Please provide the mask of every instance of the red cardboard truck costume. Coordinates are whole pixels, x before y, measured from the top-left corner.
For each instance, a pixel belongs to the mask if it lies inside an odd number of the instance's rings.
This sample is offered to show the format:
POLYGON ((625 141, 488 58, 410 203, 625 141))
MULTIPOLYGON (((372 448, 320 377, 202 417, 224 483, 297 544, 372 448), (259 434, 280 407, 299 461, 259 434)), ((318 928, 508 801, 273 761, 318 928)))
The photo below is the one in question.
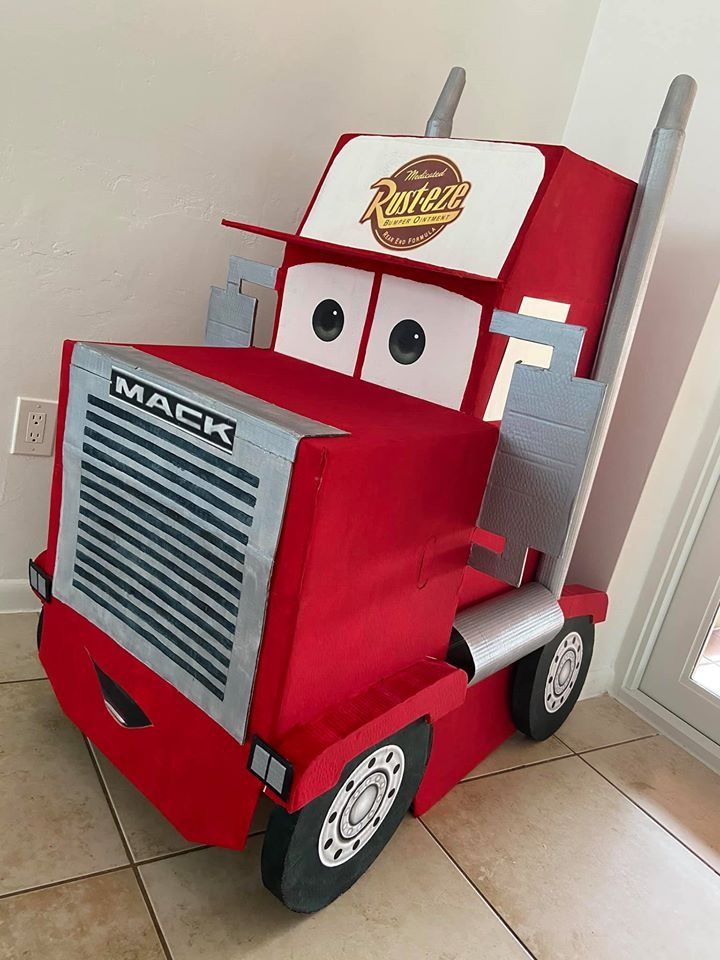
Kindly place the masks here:
POLYGON ((242 849, 261 790, 275 802, 263 845, 262 880, 291 909, 312 913, 345 891, 371 864, 408 810, 425 811, 517 728, 539 740, 557 730, 577 700, 591 660, 594 625, 606 616, 606 595, 564 580, 649 271, 693 89, 689 77, 675 80, 657 127, 640 186, 561 147, 450 139, 450 125, 464 77, 454 70, 428 126, 429 137, 346 135, 340 139, 297 234, 232 222, 225 224, 285 242, 279 269, 232 257, 226 290, 212 289, 206 347, 67 343, 63 356, 60 419, 47 549, 30 565, 31 584, 44 603, 38 637, 40 655, 62 709, 188 840, 242 849), (277 289, 279 301, 271 349, 250 347, 255 302, 242 291, 243 279, 277 289))

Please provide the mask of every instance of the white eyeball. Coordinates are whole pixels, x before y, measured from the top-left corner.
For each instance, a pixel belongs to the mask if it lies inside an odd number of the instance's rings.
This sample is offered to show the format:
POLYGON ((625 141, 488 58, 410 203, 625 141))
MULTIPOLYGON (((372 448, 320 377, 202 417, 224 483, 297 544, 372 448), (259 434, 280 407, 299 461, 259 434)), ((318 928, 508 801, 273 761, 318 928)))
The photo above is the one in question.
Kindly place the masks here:
POLYGON ((433 285, 386 276, 382 278, 362 372, 362 379, 455 409, 460 408, 469 377, 480 328, 481 304, 433 285))
POLYGON ((307 263, 288 268, 282 297, 275 351, 350 375, 354 373, 361 337, 366 320, 374 276, 372 272, 326 263, 307 263))

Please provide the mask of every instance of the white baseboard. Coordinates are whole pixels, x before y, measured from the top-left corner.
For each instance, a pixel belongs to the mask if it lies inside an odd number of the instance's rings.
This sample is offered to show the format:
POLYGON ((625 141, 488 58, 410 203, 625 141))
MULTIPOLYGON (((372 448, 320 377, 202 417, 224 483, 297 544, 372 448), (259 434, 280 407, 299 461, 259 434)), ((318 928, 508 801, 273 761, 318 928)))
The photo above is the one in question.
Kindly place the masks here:
POLYGON ((612 687, 614 675, 612 667, 607 666, 590 669, 587 676, 579 699, 582 700, 601 695, 607 693, 612 687))
POLYGON ((18 579, 16 580, 0 580, 0 614, 7 613, 36 612, 40 607, 40 603, 32 591, 26 579, 18 579))

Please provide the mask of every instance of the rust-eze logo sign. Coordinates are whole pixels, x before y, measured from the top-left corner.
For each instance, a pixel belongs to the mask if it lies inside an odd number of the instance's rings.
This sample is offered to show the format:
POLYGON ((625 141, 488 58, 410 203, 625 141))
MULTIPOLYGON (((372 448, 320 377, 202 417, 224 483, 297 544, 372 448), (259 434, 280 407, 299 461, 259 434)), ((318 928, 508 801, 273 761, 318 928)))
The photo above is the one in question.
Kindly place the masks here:
POLYGON ((457 165, 443 156, 427 155, 415 159, 405 164, 389 177, 380 179, 370 186, 376 192, 360 219, 360 223, 370 222, 375 239, 387 249, 411 249, 427 243, 461 215, 465 199, 471 188, 471 183, 464 180, 457 165))

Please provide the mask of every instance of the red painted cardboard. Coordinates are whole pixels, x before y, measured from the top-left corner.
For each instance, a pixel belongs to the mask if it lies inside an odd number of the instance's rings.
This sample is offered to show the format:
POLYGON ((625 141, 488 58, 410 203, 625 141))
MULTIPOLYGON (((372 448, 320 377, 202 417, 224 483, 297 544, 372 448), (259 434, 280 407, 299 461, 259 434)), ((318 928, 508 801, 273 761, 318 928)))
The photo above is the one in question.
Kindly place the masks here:
MULTIPOLYGON (((268 598, 266 619, 245 744, 240 744, 177 691, 59 600, 46 604, 41 656, 59 701, 68 715, 190 841, 242 847, 261 785, 246 769, 248 744, 254 733, 295 762, 298 774, 291 801, 296 807, 328 787, 339 768, 375 736, 381 737, 423 712, 433 723, 433 744, 428 768, 415 801, 415 813, 426 810, 514 731, 509 710, 510 667, 466 690, 466 676, 443 663, 456 611, 510 589, 466 566, 471 542, 488 536, 474 528, 498 435, 498 425, 481 420, 507 343, 488 329, 493 309, 518 310, 525 296, 570 304, 567 322, 587 327, 578 375, 590 373, 635 184, 558 146, 531 145, 543 155, 545 167, 538 190, 497 277, 486 277, 378 250, 355 249, 303 236, 226 220, 227 224, 286 242, 277 284, 281 311, 287 270, 301 263, 326 262, 373 272, 374 280, 354 375, 346 376, 270 350, 157 346, 137 348, 293 411, 348 431, 348 436, 304 439, 298 447, 268 598), (382 275, 432 284, 478 303, 478 335, 460 409, 453 410, 362 381, 362 355, 367 346, 382 275), (94 664, 112 676, 151 718, 152 726, 130 731, 116 722, 104 706, 94 664)), ((71 343, 63 353, 58 434, 47 549, 40 555, 43 568, 53 573, 61 505, 62 443, 71 343)), ((608 598, 584 587, 567 587, 560 602, 566 615, 604 619, 608 598)), ((530 555, 524 577, 531 580, 538 557, 530 555)), ((340 140, 336 152, 355 135, 340 140)))

